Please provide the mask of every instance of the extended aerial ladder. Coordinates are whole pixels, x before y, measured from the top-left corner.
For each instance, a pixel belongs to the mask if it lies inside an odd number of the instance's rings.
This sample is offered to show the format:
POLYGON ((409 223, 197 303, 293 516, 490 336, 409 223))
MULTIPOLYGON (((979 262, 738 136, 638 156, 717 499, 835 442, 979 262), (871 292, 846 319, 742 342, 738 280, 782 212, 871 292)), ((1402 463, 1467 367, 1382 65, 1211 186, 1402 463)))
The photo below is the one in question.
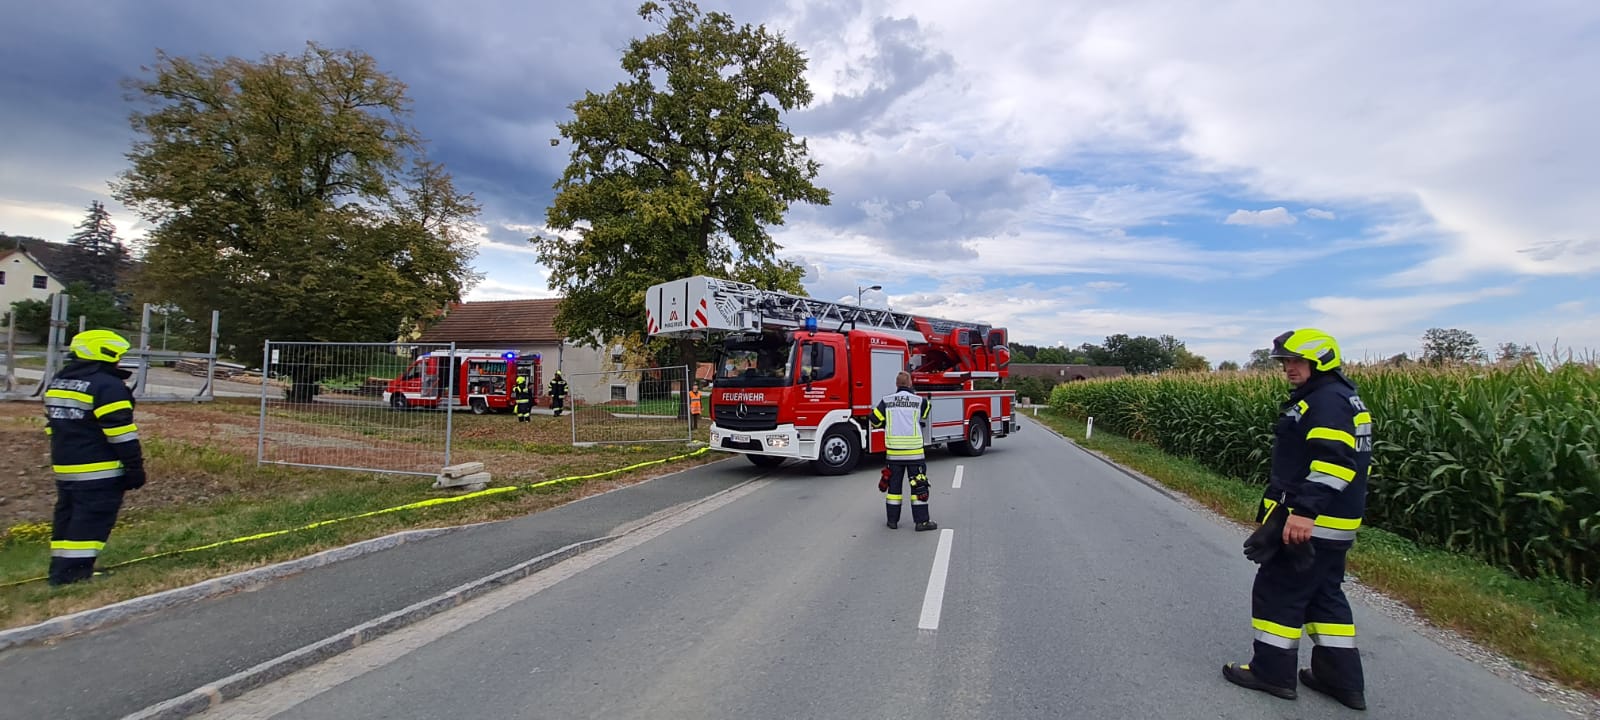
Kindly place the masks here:
POLYGON ((696 276, 652 286, 645 304, 648 336, 706 337, 713 333, 758 333, 770 329, 822 329, 826 330, 865 329, 899 337, 914 347, 910 368, 918 385, 941 386, 964 380, 1007 377, 1009 360, 1005 331, 983 323, 959 321, 827 301, 757 287, 751 284, 704 276, 696 276))

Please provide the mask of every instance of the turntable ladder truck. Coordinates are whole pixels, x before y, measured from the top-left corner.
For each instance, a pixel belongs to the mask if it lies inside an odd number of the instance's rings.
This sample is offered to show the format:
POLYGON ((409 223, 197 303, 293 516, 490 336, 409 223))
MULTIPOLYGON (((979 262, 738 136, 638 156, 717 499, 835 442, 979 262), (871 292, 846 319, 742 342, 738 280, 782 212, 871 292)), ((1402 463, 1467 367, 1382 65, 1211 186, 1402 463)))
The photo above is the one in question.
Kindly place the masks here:
POLYGON ((646 299, 647 334, 652 337, 698 337, 721 341, 710 403, 709 443, 714 450, 743 454, 758 467, 775 467, 788 458, 809 461, 817 474, 836 475, 852 472, 864 454, 885 452, 884 430, 869 427, 877 401, 894 390, 898 372, 911 372, 914 391, 931 401, 929 419, 922 428, 925 447, 948 446, 956 455, 981 456, 993 440, 1018 431, 1018 422, 1013 413, 1014 389, 975 390, 976 381, 1006 379, 1010 355, 1005 328, 819 300, 712 277, 695 276, 651 286, 646 299))

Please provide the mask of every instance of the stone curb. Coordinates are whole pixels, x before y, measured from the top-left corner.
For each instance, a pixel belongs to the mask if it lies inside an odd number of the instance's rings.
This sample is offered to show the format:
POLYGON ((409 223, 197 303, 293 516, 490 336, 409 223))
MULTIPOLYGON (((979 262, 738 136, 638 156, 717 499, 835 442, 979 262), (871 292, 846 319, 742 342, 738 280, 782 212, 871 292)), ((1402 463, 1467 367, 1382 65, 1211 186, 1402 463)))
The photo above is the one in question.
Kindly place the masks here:
POLYGON ((128 720, 178 720, 202 713, 251 690, 283 678, 299 670, 315 665, 339 654, 453 608, 490 591, 519 580, 550 566, 611 542, 622 535, 610 536, 577 542, 494 574, 456 587, 442 594, 351 628, 331 637, 308 645, 127 716, 128 720))
POLYGON ((344 560, 457 531, 473 525, 405 531, 328 550, 308 556, 204 581, 191 585, 50 619, 37 624, 0 632, 0 652, 15 647, 42 642, 97 629, 157 611, 257 586, 272 580, 344 560))

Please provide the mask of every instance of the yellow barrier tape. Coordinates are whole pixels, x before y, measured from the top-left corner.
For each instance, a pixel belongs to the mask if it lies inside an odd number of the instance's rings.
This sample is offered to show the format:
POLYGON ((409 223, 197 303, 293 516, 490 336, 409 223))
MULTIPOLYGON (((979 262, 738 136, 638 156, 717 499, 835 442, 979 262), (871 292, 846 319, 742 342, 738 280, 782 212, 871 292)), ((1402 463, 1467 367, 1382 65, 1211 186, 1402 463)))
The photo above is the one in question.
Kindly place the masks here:
MULTIPOLYGON (((522 490, 531 490, 543 487, 619 474, 654 465, 695 457, 709 451, 710 447, 702 447, 691 453, 638 463, 620 468, 579 476, 572 476, 533 483, 525 485, 496 487, 452 497, 430 499, 393 507, 315 522, 293 528, 267 532, 215 542, 199 546, 153 554, 102 567, 101 569, 112 569, 161 558, 213 549, 219 547, 275 537, 358 519, 407 510, 441 505, 522 490)), ((0 584, 1 589, 46 580, 49 576, 42 576, 0 584)))

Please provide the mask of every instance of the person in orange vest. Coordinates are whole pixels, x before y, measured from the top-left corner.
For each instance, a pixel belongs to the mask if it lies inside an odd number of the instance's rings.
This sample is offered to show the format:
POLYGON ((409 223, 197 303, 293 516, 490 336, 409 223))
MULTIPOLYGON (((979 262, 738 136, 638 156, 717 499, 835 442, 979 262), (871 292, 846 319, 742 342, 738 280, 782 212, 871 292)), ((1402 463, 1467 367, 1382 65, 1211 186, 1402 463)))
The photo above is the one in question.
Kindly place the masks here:
POLYGON ((698 421, 702 411, 702 394, 700 385, 698 383, 689 391, 689 411, 692 431, 698 429, 698 421))

